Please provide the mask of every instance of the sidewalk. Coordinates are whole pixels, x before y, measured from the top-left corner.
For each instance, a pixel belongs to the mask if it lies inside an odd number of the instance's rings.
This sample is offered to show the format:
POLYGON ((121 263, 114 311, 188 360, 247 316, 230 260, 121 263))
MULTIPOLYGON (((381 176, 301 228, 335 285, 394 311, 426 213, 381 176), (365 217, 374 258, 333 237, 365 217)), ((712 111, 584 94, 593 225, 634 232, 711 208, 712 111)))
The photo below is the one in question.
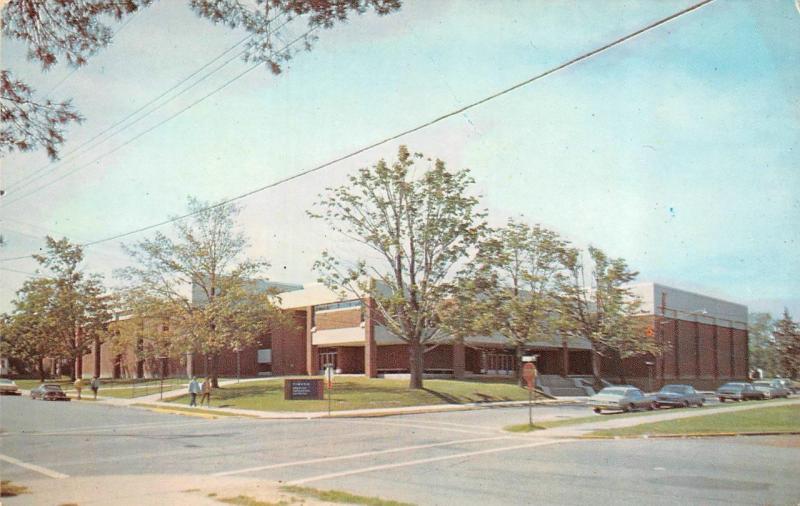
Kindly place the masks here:
POLYGON ((608 419, 581 424, 561 426, 527 433, 526 437, 543 438, 580 438, 598 430, 624 428, 649 423, 701 416, 772 407, 795 405, 800 409, 800 399, 788 399, 781 401, 776 401, 765 404, 756 402, 746 403, 732 407, 708 408, 690 408, 678 410, 673 410, 663 413, 637 417, 608 419))
MULTIPOLYGON (((517 401, 484 402, 478 403, 422 405, 391 408, 378 408, 332 411, 330 415, 325 411, 306 412, 278 411, 263 411, 235 408, 207 407, 197 408, 197 414, 218 412, 224 415, 232 415, 263 419, 297 419, 378 417, 407 414, 415 414, 483 409, 502 407, 527 406, 528 400, 517 401)), ((191 415, 191 412, 181 411, 189 408, 186 404, 171 404, 167 399, 187 394, 185 384, 181 388, 164 391, 163 396, 165 400, 161 400, 161 392, 132 398, 103 397, 101 392, 94 403, 123 407, 144 408, 156 408, 162 411, 168 411, 172 408, 180 408, 181 412, 175 409, 174 413, 191 415)), ((569 404, 580 402, 580 398, 567 398, 535 400, 534 405, 550 405, 569 404)), ((285 378, 276 377, 274 378, 256 378, 240 379, 240 383, 271 379, 279 382, 285 378)), ((220 386, 236 384, 236 379, 220 381, 220 386)))

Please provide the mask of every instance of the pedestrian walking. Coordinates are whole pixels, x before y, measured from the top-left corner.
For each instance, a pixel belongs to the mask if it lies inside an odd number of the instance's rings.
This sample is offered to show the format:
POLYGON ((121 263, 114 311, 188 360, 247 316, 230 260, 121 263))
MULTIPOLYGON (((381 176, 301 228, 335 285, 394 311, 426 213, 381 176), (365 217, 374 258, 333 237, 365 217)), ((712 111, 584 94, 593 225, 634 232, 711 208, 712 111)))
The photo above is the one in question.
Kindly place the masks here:
POLYGON ((82 380, 79 376, 75 381, 73 385, 77 392, 77 399, 80 400, 81 398, 81 393, 83 386, 83 382, 82 380))
POLYGON ((210 407, 210 402, 212 387, 210 378, 205 378, 201 389, 202 393, 200 404, 201 407, 206 399, 208 407, 210 407))
POLYGON ((91 382, 90 386, 94 396, 95 401, 97 399, 97 395, 100 387, 100 382, 99 377, 95 376, 94 376, 91 382))
POLYGON ((189 384, 188 389, 190 396, 190 406, 197 407, 197 395, 201 392, 201 388, 199 383, 196 378, 197 377, 192 377, 192 378, 189 384))

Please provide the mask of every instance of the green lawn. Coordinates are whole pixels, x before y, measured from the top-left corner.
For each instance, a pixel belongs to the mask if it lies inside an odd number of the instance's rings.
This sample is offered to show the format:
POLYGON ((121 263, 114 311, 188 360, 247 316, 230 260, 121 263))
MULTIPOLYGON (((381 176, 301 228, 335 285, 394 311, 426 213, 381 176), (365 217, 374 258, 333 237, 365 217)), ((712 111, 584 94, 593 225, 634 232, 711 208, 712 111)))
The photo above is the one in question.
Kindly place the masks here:
POLYGON ((800 432, 800 406, 796 405, 779 406, 701 416, 645 424, 624 428, 595 431, 592 435, 603 436, 624 436, 678 434, 729 433, 764 432, 800 432))
MULTIPOLYGON (((340 410, 401 407, 407 406, 524 400, 528 399, 528 391, 510 382, 491 382, 444 380, 425 380, 425 390, 409 390, 407 380, 395 380, 348 377, 337 379, 332 397, 332 410, 340 410)), ((284 400, 284 382, 280 380, 267 380, 228 386, 213 390, 211 406, 271 411, 326 411, 328 404, 327 397, 322 401, 284 400)), ((182 404, 188 404, 188 394, 170 400, 182 404)))
MULTIPOLYGON (((677 409, 698 414, 702 414, 703 409, 708 409, 711 407, 707 406, 704 408, 664 408, 651 411, 644 411, 628 413, 618 412, 609 412, 602 414, 591 414, 584 417, 578 417, 554 420, 536 422, 535 427, 531 428, 527 423, 523 424, 518 424, 504 427, 504 430, 511 432, 526 432, 568 425, 574 425, 621 418, 627 418, 648 416, 666 413, 673 409, 677 409)), ((730 402, 728 403, 714 405, 712 409, 725 408, 730 408, 741 405, 742 403, 730 402)), ((767 404, 771 402, 778 402, 783 399, 771 399, 773 400, 757 401, 761 404, 767 404)), ((587 413, 591 411, 587 406, 587 413)))

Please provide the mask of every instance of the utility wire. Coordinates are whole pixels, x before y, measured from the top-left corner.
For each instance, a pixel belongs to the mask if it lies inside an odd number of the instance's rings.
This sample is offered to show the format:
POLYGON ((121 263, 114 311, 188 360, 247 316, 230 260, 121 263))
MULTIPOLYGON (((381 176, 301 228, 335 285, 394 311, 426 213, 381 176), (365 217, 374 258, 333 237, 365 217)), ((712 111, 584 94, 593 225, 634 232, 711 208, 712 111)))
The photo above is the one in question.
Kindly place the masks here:
MULTIPOLYGON (((3 207, 7 207, 36 193, 60 181, 78 171, 96 162, 117 151, 164 124, 168 122, 215 94, 258 67, 263 63, 258 62, 257 63, 241 72, 221 85, 205 95, 169 116, 141 132, 119 145, 110 150, 105 152, 88 162, 77 166, 58 177, 10 201, 3 204, 3 207)), ((310 33, 316 29, 316 26, 296 38, 291 42, 279 50, 279 52, 284 51, 301 40, 310 33)))
MULTIPOLYGON (((173 91, 185 83, 244 42, 252 36, 247 36, 240 40, 235 44, 228 48, 211 60, 157 96, 79 145, 65 154, 60 161, 49 163, 43 166, 24 177, 13 183, 5 190, 12 191, 28 185, 40 174, 44 171, 59 164, 66 163, 75 154, 108 132, 120 125, 173 91)), ((182 93, 216 72, 232 60, 231 59, 221 66, 182 91, 160 106, 161 107, 182 93)), ((112 136, 121 132, 133 124, 133 123, 116 132, 112 136)), ((233 59, 234 59, 244 53, 238 53, 233 59)), ((159 108, 158 107, 150 111, 151 113, 159 108)), ((143 119, 145 115, 136 120, 143 119)), ((90 146, 87 151, 95 146, 90 146)))
MULTIPOLYGON (((246 50, 241 51, 207 74, 201 77, 179 92, 133 121, 107 136, 104 140, 91 144, 96 140, 115 128, 122 124, 182 85, 246 41, 254 37, 254 34, 246 36, 200 67, 177 83, 124 117, 65 154, 61 160, 47 164, 11 184, 5 191, 18 190, 31 184, 44 171, 51 167, 55 167, 66 162, 71 158, 79 157, 124 131, 183 94, 214 74, 233 61, 245 54, 246 50), (74 155, 88 145, 82 154, 74 155)), ((272 31, 279 30, 294 18, 287 17, 287 19, 272 31)), ((272 23, 278 19, 280 13, 268 22, 272 23)))
MULTIPOLYGON (((320 170, 392 141, 423 129, 507 94, 566 68, 595 56, 653 29, 694 11, 715 1, 716 0, 704 0, 699 2, 595 49, 580 55, 565 62, 488 96, 437 117, 419 125, 373 143, 332 160, 286 177, 252 190, 201 209, 133 230, 82 244, 81 246, 86 247, 118 239, 163 226, 167 224, 182 220, 205 211, 220 207, 320 170)), ((17 257, 1 258, 0 262, 30 258, 26 255, 17 257)))

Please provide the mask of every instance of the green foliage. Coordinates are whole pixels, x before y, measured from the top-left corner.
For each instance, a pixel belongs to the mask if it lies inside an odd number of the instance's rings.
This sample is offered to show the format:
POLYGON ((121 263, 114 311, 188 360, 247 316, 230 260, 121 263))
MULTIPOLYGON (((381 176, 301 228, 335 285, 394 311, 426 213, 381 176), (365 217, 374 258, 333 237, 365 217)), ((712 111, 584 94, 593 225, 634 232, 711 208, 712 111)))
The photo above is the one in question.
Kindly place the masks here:
POLYGON ((777 353, 776 372, 783 377, 795 379, 800 375, 800 328, 785 308, 781 319, 776 322, 774 328, 773 337, 777 353))
POLYGON ((384 499, 376 497, 372 497, 356 495, 351 493, 337 490, 320 490, 315 488, 288 485, 281 487, 281 490, 287 492, 301 495, 332 503, 342 503, 352 505, 379 506, 413 506, 413 504, 384 499))
POLYGON ((500 333, 516 349, 518 360, 525 346, 535 341, 552 341, 558 333, 560 320, 557 308, 561 289, 567 279, 567 273, 562 262, 568 245, 558 234, 539 225, 532 226, 510 219, 504 228, 490 231, 480 245, 473 269, 476 282, 480 289, 477 295, 478 317, 477 326, 485 334, 500 333))
POLYGON ((28 280, 17 293, 12 314, 4 319, 4 346, 10 356, 30 362, 38 362, 42 374, 41 363, 44 358, 61 358, 73 360, 87 352, 94 339, 104 337, 107 322, 109 318, 109 298, 105 293, 101 276, 87 275, 80 270, 79 266, 83 259, 82 247, 70 243, 66 238, 59 240, 46 237, 45 254, 33 256, 47 274, 41 277, 28 280))
POLYGON ((220 352, 248 346, 272 328, 289 324, 287 318, 277 307, 275 294, 260 290, 255 280, 263 277, 269 264, 263 260, 245 258, 245 251, 249 244, 244 234, 237 230, 235 220, 240 208, 231 204, 210 205, 190 198, 189 205, 190 219, 175 221, 175 240, 161 233, 125 249, 138 265, 121 270, 118 274, 128 282, 128 288, 120 293, 120 300, 133 321, 120 325, 119 341, 125 345, 137 343, 143 358, 150 356, 170 356, 191 351, 198 351, 213 357, 212 376, 216 379, 216 358, 220 352))
POLYGON ((364 246, 372 252, 374 260, 360 260, 354 265, 347 266, 331 253, 325 251, 315 267, 322 275, 322 281, 345 296, 371 301, 382 322, 390 332, 410 345, 411 388, 422 388, 422 346, 443 337, 440 329, 435 326, 436 312, 447 293, 447 277, 458 263, 467 258, 469 251, 475 244, 483 227, 484 213, 477 209, 478 199, 468 194, 473 181, 467 170, 449 171, 442 160, 432 161, 401 146, 396 161, 390 164, 383 160, 350 176, 348 183, 337 188, 330 188, 317 205, 320 211, 308 213, 313 217, 325 220, 331 229, 364 246), (417 165, 420 161, 429 163, 421 174, 417 174, 417 165))
MULTIPOLYGON (((626 287, 639 274, 630 270, 623 259, 609 257, 599 249, 590 247, 588 252, 593 266, 588 287, 584 275, 584 269, 578 250, 566 250, 563 261, 569 273, 569 277, 563 288, 560 307, 562 332, 591 341, 596 354, 607 356, 617 355, 623 358, 644 353, 659 354, 662 349, 653 336, 647 336, 644 322, 640 317, 641 300, 626 287)), ((593 371, 595 378, 599 378, 599 361, 596 355, 593 361, 593 371)))
POLYGON ((774 375, 777 370, 778 351, 772 334, 775 322, 769 313, 753 313, 749 314, 748 332, 750 360, 750 366, 761 369, 769 376, 774 375))

